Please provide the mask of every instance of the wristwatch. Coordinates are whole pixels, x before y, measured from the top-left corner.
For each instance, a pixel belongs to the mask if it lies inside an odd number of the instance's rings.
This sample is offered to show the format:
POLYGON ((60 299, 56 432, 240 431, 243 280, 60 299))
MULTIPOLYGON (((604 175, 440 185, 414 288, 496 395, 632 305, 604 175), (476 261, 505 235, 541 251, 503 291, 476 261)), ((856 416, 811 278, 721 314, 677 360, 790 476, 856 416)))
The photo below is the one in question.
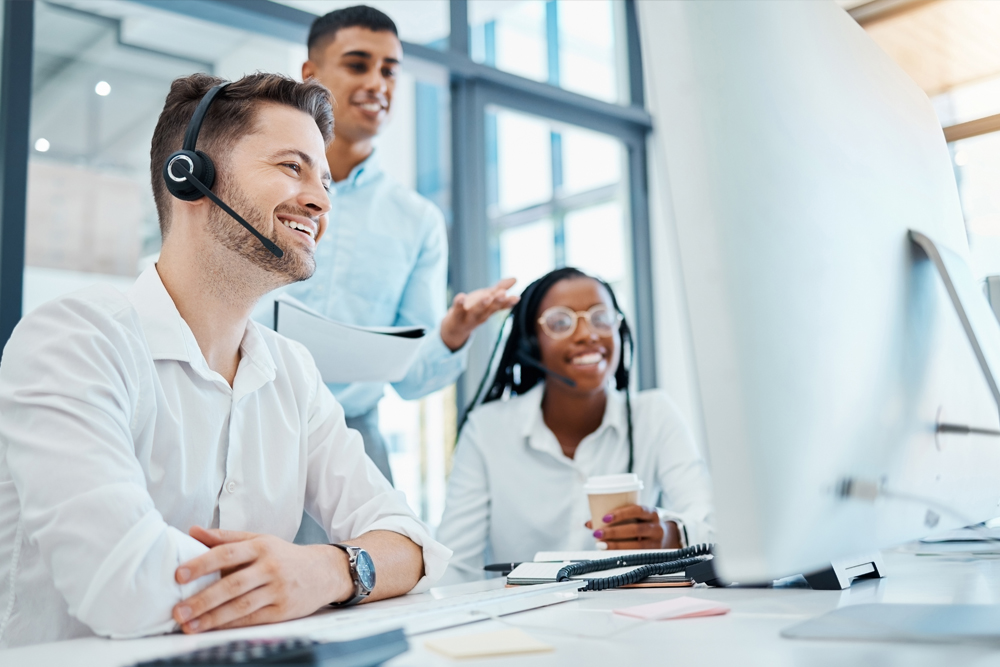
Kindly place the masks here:
POLYGON ((331 606, 342 607, 353 605, 359 603, 370 595, 375 586, 376 576, 374 564, 368 552, 359 547, 343 544, 331 544, 345 551, 348 556, 350 573, 355 586, 354 595, 348 601, 331 603, 331 606))

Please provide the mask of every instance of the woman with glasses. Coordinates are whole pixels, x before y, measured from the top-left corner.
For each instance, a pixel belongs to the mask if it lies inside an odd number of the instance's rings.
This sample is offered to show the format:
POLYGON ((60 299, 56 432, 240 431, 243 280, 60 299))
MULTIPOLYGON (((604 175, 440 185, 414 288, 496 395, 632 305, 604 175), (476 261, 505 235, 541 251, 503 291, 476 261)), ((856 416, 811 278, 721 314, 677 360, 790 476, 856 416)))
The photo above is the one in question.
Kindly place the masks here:
POLYGON ((509 332, 492 383, 485 376, 462 424, 447 492, 446 506, 437 538, 455 552, 445 582, 454 583, 484 578, 484 564, 530 561, 537 551, 674 548, 711 540, 711 490, 707 466, 675 406, 662 391, 650 390, 632 396, 628 386, 632 347, 631 332, 609 285, 574 268, 561 268, 528 285, 511 314, 509 332), (593 531, 584 485, 589 477, 633 472, 642 483, 639 504, 623 507, 601 518, 608 526, 593 531))

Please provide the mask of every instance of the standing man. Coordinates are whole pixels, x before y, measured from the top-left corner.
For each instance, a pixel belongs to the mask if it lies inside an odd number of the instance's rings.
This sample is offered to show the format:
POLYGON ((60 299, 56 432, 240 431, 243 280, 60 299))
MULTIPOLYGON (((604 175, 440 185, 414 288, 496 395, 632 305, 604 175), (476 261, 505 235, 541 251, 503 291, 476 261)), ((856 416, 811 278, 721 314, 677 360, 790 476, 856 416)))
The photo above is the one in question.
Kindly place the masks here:
MULTIPOLYGON (((466 360, 465 345, 473 331, 497 311, 514 306, 518 297, 506 295, 514 280, 502 280, 494 287, 456 296, 450 309, 445 313, 448 257, 447 229, 441 212, 429 201, 392 179, 382 169, 372 141, 389 116, 403 51, 394 23, 386 14, 365 5, 336 10, 314 20, 308 40, 309 60, 302 65, 303 80, 316 79, 333 93, 336 135, 327 148, 327 158, 334 181, 328 238, 316 248, 317 274, 306 283, 291 288, 288 293, 323 314, 338 321, 365 326, 422 325, 432 330, 406 378, 392 385, 403 399, 417 399, 453 383, 464 370, 466 360)), ((392 481, 385 445, 378 428, 377 405, 384 392, 384 383, 369 382, 328 385, 344 408, 349 426, 361 432, 368 453, 385 476, 392 481)))

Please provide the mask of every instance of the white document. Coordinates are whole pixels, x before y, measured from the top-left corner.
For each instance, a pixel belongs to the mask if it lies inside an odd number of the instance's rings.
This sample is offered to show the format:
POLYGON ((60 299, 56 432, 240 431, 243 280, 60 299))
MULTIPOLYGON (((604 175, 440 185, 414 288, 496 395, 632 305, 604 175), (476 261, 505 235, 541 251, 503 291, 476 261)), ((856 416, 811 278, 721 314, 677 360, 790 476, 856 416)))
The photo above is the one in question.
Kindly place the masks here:
POLYGON ((394 382, 404 379, 427 333, 423 327, 364 327, 340 323, 323 316, 292 297, 282 294, 275 299, 274 327, 277 332, 304 345, 312 355, 325 383, 377 382, 394 382))

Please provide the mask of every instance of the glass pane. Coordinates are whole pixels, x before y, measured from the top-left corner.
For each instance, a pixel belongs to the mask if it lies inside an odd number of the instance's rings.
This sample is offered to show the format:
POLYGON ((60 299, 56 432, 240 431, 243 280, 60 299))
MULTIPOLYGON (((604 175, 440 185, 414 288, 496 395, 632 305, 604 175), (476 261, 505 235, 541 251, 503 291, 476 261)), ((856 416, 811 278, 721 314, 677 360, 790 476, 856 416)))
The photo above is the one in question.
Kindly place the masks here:
POLYGON ((564 223, 565 249, 565 263, 602 278, 617 289, 626 276, 626 254, 625 231, 621 205, 616 200, 608 203, 581 209, 566 214, 564 223))
POLYGON ((550 200, 553 191, 551 130, 548 122, 534 117, 507 111, 498 111, 496 115, 497 205, 500 212, 514 211, 550 200))
POLYGON ((504 277, 514 277, 518 280, 512 292, 519 293, 534 280, 555 268, 555 248, 553 220, 545 219, 502 230, 499 234, 499 256, 500 274, 504 277))
POLYGON ((472 56, 474 60, 536 81, 547 81, 549 77, 546 31, 546 2, 539 0, 521 0, 523 1, 469 2, 469 21, 472 28, 472 56))
POLYGON ((367 0, 363 3, 353 0, 275 0, 279 2, 316 15, 323 15, 336 9, 363 4, 373 7, 387 14, 395 23, 401 40, 424 45, 440 50, 446 50, 450 28, 450 13, 448 0, 367 0))
POLYGON ((615 30, 616 24, 614 7, 610 0, 561 0, 557 3, 559 58, 559 83, 562 88, 610 102, 616 102, 622 97, 618 88, 615 30))
POLYGON ((1000 275, 1000 190, 996 187, 1000 179, 1000 132, 955 142, 951 146, 956 166, 956 173, 969 240, 974 272, 980 277, 988 275, 1000 275))
POLYGON ((561 194, 570 195, 600 187, 616 184, 621 180, 624 152, 621 142, 612 137, 587 130, 570 127, 560 131, 562 150, 562 181, 561 194))
POLYGON ((624 3, 608 0, 476 0, 469 3, 470 47, 472 60, 527 78, 544 82, 605 101, 626 103, 629 99, 625 87, 627 66, 623 33, 624 3))

